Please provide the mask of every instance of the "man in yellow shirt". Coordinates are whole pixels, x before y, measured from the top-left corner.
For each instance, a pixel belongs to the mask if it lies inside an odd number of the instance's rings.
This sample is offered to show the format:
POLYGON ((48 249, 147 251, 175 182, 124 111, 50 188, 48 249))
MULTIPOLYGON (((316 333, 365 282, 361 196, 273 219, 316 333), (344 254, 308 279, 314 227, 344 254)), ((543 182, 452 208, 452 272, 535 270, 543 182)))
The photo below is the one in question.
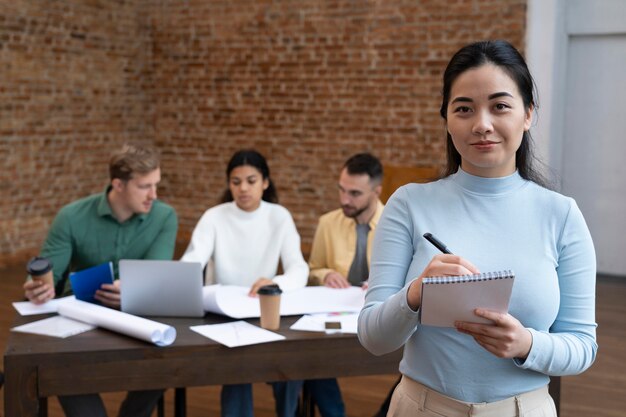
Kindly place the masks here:
MULTIPOLYGON (((367 281, 369 274, 369 263, 374 232, 383 210, 383 205, 379 198, 382 187, 383 168, 379 160, 369 153, 360 153, 349 158, 342 168, 338 182, 339 200, 341 207, 320 217, 309 258, 310 280, 316 284, 336 288, 344 288, 353 285, 363 285, 367 281)), ((323 417, 345 417, 345 408, 336 378, 304 381, 314 401, 323 417)))
POLYGON ((314 283, 335 288, 343 288, 353 285, 359 285, 367 280, 374 231, 382 213, 383 205, 379 199, 383 172, 382 165, 376 157, 368 153, 359 153, 348 159, 341 170, 338 185, 340 208, 320 216, 309 259, 310 277, 314 283))

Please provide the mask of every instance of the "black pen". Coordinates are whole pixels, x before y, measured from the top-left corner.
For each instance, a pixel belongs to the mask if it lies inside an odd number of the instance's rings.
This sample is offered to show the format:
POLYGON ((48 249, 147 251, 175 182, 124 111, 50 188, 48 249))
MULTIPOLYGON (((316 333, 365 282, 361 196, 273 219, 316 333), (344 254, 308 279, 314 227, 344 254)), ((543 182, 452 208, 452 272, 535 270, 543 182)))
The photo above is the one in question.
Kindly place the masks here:
POLYGON ((427 240, 444 254, 452 254, 442 242, 441 242, 430 233, 426 233, 422 236, 427 240))

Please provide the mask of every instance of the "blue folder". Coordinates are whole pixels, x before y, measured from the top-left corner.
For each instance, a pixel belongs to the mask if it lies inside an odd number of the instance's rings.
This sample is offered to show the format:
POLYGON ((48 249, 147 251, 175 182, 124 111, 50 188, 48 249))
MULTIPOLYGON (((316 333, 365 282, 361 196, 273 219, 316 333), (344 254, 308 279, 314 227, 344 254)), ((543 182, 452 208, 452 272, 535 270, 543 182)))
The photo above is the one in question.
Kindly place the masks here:
POLYGON ((83 301, 94 303, 98 303, 94 297, 96 290, 100 289, 102 284, 106 283, 109 284, 113 283, 113 267, 112 262, 107 262, 96 266, 72 273, 69 276, 73 292, 76 298, 83 301))

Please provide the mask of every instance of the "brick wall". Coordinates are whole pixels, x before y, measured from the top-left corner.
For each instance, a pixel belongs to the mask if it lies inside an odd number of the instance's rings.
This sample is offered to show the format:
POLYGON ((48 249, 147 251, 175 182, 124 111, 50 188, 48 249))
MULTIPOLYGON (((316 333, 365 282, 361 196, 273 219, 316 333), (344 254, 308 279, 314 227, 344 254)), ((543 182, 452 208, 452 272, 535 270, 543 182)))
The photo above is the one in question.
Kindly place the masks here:
POLYGON ((426 166, 443 162, 444 129, 438 113, 442 71, 451 55, 466 42, 488 38, 505 38, 522 47, 525 30, 525 1, 361 1, 339 0, 181 2, 174 0, 152 2, 160 6, 152 9, 155 128, 155 141, 167 154, 166 174, 179 212, 183 239, 205 209, 216 203, 225 185, 224 169, 231 154, 241 147, 256 147, 268 157, 281 203, 291 210, 305 244, 311 241, 318 215, 337 207, 336 183, 340 167, 347 157, 358 151, 371 150, 386 163, 426 166))
POLYGON ((57 210, 66 203, 104 188, 108 180, 107 161, 110 149, 128 140, 152 142, 152 113, 147 94, 149 79, 144 75, 149 56, 149 31, 145 25, 137 1, 67 1, 1 0, 0 5, 0 159, 2 163, 0 170, 0 264, 20 260, 37 251, 57 210))
POLYGON ((371 1, 336 0, 262 1, 239 0, 205 1, 156 0, 118 1, 50 1, 0 0, 0 157, 4 162, 1 172, 0 261, 36 251, 54 214, 62 204, 102 188, 106 180, 106 155, 113 146, 127 140, 153 141, 164 152, 162 196, 178 210, 181 226, 179 241, 183 245, 202 211, 216 203, 225 186, 224 167, 233 152, 243 147, 255 147, 267 156, 282 204, 291 210, 305 244, 310 243, 319 214, 337 207, 336 182, 341 163, 351 154, 368 149, 378 155, 384 163, 421 166, 442 164, 444 128, 438 114, 441 72, 452 53, 468 41, 489 38, 504 38, 523 48, 526 0, 483 0, 433 1, 401 0, 371 1))

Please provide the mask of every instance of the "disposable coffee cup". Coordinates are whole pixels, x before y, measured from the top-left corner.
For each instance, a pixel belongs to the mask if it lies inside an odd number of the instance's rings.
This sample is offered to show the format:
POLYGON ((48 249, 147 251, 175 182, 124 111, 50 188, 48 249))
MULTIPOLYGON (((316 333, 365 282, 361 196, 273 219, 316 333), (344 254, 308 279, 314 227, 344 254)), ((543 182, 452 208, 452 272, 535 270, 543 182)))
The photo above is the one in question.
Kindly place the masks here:
POLYGON ((260 313, 261 311, 260 323, 262 328, 270 330, 278 330, 280 326, 280 302, 282 291, 277 284, 262 286, 257 292, 260 302, 260 313))
POLYGON ((33 257, 27 264, 27 271, 30 276, 34 280, 40 281, 52 285, 54 284, 53 274, 52 270, 53 266, 52 262, 48 259, 43 257, 33 257))

